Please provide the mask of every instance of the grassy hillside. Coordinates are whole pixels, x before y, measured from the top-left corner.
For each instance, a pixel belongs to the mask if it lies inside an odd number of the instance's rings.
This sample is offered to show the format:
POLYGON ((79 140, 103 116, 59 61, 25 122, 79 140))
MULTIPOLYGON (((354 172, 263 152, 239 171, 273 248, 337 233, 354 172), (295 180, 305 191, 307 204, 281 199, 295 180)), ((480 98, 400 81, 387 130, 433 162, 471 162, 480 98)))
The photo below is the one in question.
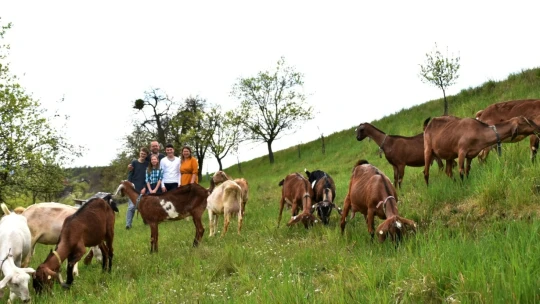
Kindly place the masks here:
MULTIPOLYGON (((435 168, 431 169, 430 186, 426 187, 421 168, 407 167, 399 195, 400 214, 419 223, 417 235, 408 235, 397 249, 390 243, 371 242, 363 217, 359 215, 348 222, 344 235, 340 232, 338 215, 333 213, 329 227, 317 225, 308 231, 299 225, 289 228, 284 225, 290 213, 285 213, 281 227, 276 227, 281 189, 277 183, 289 173, 320 169, 330 173, 336 182, 337 192, 336 203, 341 206, 347 191, 352 166, 359 159, 366 159, 392 177, 392 167, 377 155, 378 146, 366 139, 358 143, 353 128, 326 137, 326 154, 321 153, 321 142, 315 141, 275 153, 276 164, 270 165, 266 156, 242 164, 242 173, 236 166, 224 170, 232 177, 246 177, 250 185, 250 199, 248 203, 242 233, 237 235, 234 219, 225 238, 209 238, 206 215, 204 224, 207 229, 200 248, 191 248, 194 232, 192 220, 160 224, 160 253, 149 255, 149 228, 137 219, 132 230, 125 230, 125 204, 121 209, 116 225, 114 269, 111 274, 102 274, 97 264, 79 267, 81 274, 70 291, 64 291, 57 284, 51 294, 33 297, 35 303, 239 303, 540 303, 540 259, 540 223, 538 216, 540 201, 537 190, 539 162, 532 164, 529 158, 528 141, 504 145, 501 158, 492 153, 484 166, 473 160, 470 177, 463 182, 451 180, 435 168)), ((449 98, 450 115, 473 117, 476 112, 490 104, 507 100, 540 97, 540 68, 513 74, 501 82, 489 81, 479 87, 467 89, 449 98)), ((370 123, 389 134, 412 135, 421 133, 423 121, 428 117, 440 116, 443 110, 442 100, 434 100, 388 116, 370 123)), ((37 256, 30 265, 37 268, 48 252, 47 246, 39 246, 37 256)), ((364 102, 360 99, 356 110, 360 112, 364 102)))

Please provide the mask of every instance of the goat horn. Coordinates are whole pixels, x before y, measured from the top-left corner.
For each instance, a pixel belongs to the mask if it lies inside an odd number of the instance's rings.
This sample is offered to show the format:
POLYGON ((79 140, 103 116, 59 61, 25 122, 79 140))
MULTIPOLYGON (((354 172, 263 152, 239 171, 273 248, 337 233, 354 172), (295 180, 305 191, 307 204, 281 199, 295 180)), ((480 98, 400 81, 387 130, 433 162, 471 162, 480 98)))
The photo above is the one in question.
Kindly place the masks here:
POLYGON ((61 283, 59 284, 64 284, 64 281, 62 277, 61 273, 57 273, 57 277, 59 282, 61 283))

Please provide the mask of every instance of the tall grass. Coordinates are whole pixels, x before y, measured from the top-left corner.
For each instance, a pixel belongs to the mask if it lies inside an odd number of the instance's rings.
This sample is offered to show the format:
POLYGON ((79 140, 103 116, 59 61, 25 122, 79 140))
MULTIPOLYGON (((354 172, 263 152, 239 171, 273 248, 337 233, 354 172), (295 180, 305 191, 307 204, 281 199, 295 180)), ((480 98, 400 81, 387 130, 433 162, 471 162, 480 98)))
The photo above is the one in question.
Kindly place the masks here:
MULTIPOLYGON (((51 293, 32 296, 35 303, 351 303, 540 303, 540 222, 538 218, 540 183, 537 173, 539 164, 529 161, 528 141, 504 145, 501 157, 492 152, 486 164, 481 165, 474 159, 469 177, 461 181, 458 171, 454 170, 455 181, 431 167, 430 186, 426 187, 421 168, 407 167, 399 197, 399 213, 419 223, 417 234, 408 235, 397 248, 390 242, 380 243, 371 241, 362 215, 347 220, 345 231, 341 233, 338 214, 333 213, 329 227, 318 225, 308 230, 300 226, 291 227, 277 226, 278 204, 282 192, 277 183, 289 173, 321 169, 333 176, 337 189, 337 204, 341 206, 347 192, 352 166, 360 158, 365 158, 391 177, 393 170, 385 159, 377 155, 377 145, 367 140, 356 142, 353 129, 359 122, 351 122, 351 128, 331 135, 325 139, 326 153, 322 154, 321 143, 317 141, 275 152, 275 164, 270 165, 266 156, 242 164, 242 172, 235 166, 225 170, 230 176, 246 178, 250 185, 250 197, 241 236, 230 230, 224 238, 209 238, 207 232, 198 248, 191 247, 195 232, 191 219, 160 224, 159 253, 150 254, 150 230, 138 217, 131 230, 124 230, 126 205, 121 206, 115 227, 115 254, 112 273, 102 273, 100 265, 80 266, 80 274, 68 292, 56 284, 51 293)), ((489 81, 479 87, 467 89, 450 98, 450 113, 457 116, 470 116, 495 101, 540 97, 540 69, 533 69, 514 74, 502 82, 489 81)), ((443 107, 441 99, 395 113, 372 123, 389 134, 412 135, 421 133, 424 118, 441 115, 443 107)), ((39 245, 31 266, 36 267, 43 261, 50 248, 39 245)))

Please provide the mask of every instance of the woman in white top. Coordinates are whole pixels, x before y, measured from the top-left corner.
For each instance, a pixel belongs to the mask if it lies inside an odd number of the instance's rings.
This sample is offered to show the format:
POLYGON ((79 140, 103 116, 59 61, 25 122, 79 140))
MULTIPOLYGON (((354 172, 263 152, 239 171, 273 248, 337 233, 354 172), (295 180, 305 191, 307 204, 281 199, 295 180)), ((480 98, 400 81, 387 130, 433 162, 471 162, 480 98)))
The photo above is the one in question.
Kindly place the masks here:
POLYGON ((169 191, 178 188, 178 184, 180 177, 179 167, 180 165, 180 159, 174 155, 174 148, 172 144, 167 144, 165 149, 166 155, 165 157, 161 159, 160 164, 162 171, 163 169, 162 192, 169 191))

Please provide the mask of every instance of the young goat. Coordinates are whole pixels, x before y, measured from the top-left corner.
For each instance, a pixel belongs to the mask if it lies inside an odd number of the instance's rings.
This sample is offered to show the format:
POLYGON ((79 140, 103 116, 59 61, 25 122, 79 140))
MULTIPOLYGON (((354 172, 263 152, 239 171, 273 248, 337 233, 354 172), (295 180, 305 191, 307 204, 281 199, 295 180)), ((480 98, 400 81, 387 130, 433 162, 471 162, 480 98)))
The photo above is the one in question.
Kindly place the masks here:
POLYGON ((374 221, 374 217, 377 216, 385 221, 379 225, 376 231, 380 242, 384 241, 389 234, 392 240, 397 242, 402 238, 403 230, 409 228, 415 231, 417 225, 412 221, 401 217, 398 213, 397 204, 398 200, 397 193, 395 189, 388 178, 374 166, 364 160, 360 160, 355 164, 349 185, 349 189, 346 197, 344 203, 343 211, 341 217, 341 231, 343 235, 346 224, 346 217, 352 208, 352 214, 351 219, 354 218, 355 213, 359 212, 363 214, 367 224, 370 235, 373 241, 375 230, 374 221))
POLYGON ((306 229, 314 223, 315 219, 312 214, 312 204, 313 190, 308 180, 298 173, 291 173, 285 177, 285 179, 281 180, 278 185, 282 187, 282 197, 280 201, 280 208, 278 220, 278 228, 282 217, 282 214, 285 203, 291 207, 292 218, 289 221, 287 225, 289 226, 302 221, 306 229), (302 209, 302 213, 298 215, 298 209, 302 209))
POLYGON ((11 213, 5 204, 2 202, 1 207, 5 215, 0 220, 0 270, 5 277, 0 281, 0 301, 3 297, 4 289, 8 285, 10 292, 9 301, 13 301, 18 297, 24 302, 30 302, 30 296, 28 286, 30 275, 36 271, 31 268, 20 268, 22 261, 30 252, 30 241, 31 235, 26 222, 26 218, 18 214, 11 213))
POLYGON ((151 245, 150 252, 158 252, 158 224, 166 220, 179 220, 188 216, 192 217, 196 229, 193 247, 197 247, 204 234, 204 228, 202 222, 202 216, 207 206, 208 190, 197 184, 190 184, 178 187, 179 188, 160 194, 152 194, 141 196, 135 189, 132 183, 128 181, 122 181, 117 190, 116 194, 120 193, 129 197, 136 204, 137 208, 143 219, 150 227, 151 231, 151 245))
POLYGON ((44 287, 49 288, 53 285, 53 278, 57 279, 64 288, 70 288, 73 281, 73 267, 81 258, 86 252, 86 247, 96 246, 99 245, 103 256, 102 265, 102 269, 106 270, 108 261, 108 271, 110 272, 112 268, 115 214, 118 210, 114 202, 109 203, 100 198, 95 198, 90 200, 76 211, 73 215, 67 217, 63 224, 58 244, 56 246, 55 250, 50 252, 43 263, 39 267, 34 275, 33 286, 37 293, 40 293, 44 287), (66 259, 68 259, 67 276, 67 281, 63 283, 59 272, 61 264, 66 259))
MULTIPOLYGON (((374 140, 379 147, 379 154, 384 153, 386 160, 393 166, 394 172, 394 186, 397 188, 401 188, 401 183, 404 176, 405 166, 418 167, 422 167, 425 165, 424 160, 424 135, 423 133, 410 137, 392 135, 388 135, 374 126, 368 123, 361 123, 356 129, 356 137, 358 141, 362 141, 364 138, 368 137, 374 140)), ((440 170, 444 167, 441 160, 439 158, 435 158, 440 170)))
POLYGON ((484 149, 495 144, 500 148, 501 142, 506 139, 513 139, 520 135, 528 135, 540 132, 539 127, 533 122, 523 116, 515 117, 497 124, 490 126, 478 120, 471 118, 461 118, 450 116, 444 116, 433 118, 426 127, 424 135, 424 154, 425 160, 424 177, 427 186, 429 183, 429 164, 434 156, 447 160, 453 160, 458 157, 458 163, 460 175, 462 181, 464 175, 468 176, 470 169, 472 159, 475 157, 484 149), (465 168, 465 159, 467 163, 465 168))

